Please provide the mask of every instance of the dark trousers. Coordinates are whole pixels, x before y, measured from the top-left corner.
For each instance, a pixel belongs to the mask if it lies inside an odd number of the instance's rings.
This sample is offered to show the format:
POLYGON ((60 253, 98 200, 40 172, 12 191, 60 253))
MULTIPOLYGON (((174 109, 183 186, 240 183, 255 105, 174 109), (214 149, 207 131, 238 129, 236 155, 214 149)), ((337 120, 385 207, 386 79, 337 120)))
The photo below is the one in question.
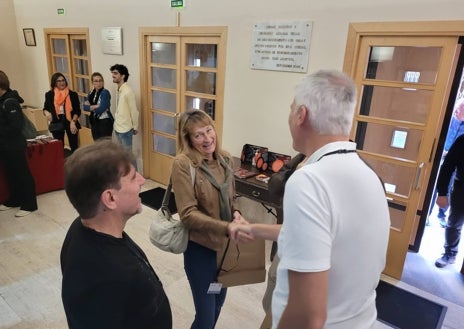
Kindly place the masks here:
MULTIPOLYGON (((428 216, 429 215, 431 214, 437 198, 438 194, 437 189, 435 184, 434 192, 433 193, 432 200, 430 204, 428 216)), ((447 207, 443 208, 439 208, 438 216, 436 217, 446 218, 446 214, 445 214, 449 207, 448 205, 447 207)), ((450 179, 450 183, 448 187, 448 194, 450 194, 453 186, 453 182, 455 178, 456 174, 456 172, 454 171, 450 179)))
POLYGON ((459 245, 462 227, 464 223, 464 186, 463 182, 455 180, 452 191, 450 195, 450 213, 445 231, 445 253, 452 255, 456 255, 458 251, 458 245, 459 245))
POLYGON ((184 254, 184 267, 191 289, 196 313, 194 321, 191 326, 191 329, 213 329, 216 323, 225 300, 227 289, 222 289, 220 294, 207 294, 210 284, 216 281, 217 269, 216 252, 189 240, 187 249, 184 254))
POLYGON ((3 162, 5 170, 5 175, 8 182, 10 193, 10 198, 5 204, 6 206, 13 207, 20 207, 21 210, 33 211, 37 209, 37 203, 35 191, 35 182, 28 166, 24 148, 18 150, 5 150, 1 152, 0 159, 3 162))
POLYGON ((78 147, 78 131, 76 134, 72 134, 71 130, 70 129, 70 123, 67 119, 63 118, 62 118, 65 127, 65 131, 60 131, 52 132, 53 138, 57 139, 62 141, 64 146, 64 136, 65 132, 66 132, 71 150, 73 153, 78 147))
POLYGON ((95 119, 91 126, 91 130, 93 139, 94 141, 100 138, 104 137, 108 137, 112 136, 113 128, 113 120, 110 118, 106 118, 104 119, 95 119))

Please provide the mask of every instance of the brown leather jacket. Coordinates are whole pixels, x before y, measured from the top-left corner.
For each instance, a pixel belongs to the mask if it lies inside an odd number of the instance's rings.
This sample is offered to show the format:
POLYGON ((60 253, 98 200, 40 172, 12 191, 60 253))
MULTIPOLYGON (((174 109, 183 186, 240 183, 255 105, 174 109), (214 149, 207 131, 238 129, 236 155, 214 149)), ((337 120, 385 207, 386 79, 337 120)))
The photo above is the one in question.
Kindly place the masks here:
MULTIPOLYGON (((190 229, 190 240, 209 248, 218 251, 222 250, 225 242, 227 241, 227 222, 220 219, 219 195, 217 189, 213 187, 203 173, 201 169, 195 167, 194 182, 192 186, 192 178, 190 166, 194 166, 187 155, 183 154, 177 156, 173 163, 172 174, 172 185, 175 195, 176 204, 181 221, 190 229)), ((219 183, 224 182, 225 178, 225 171, 215 160, 208 162, 209 169, 219 183)), ((236 210, 235 191, 235 186, 233 178, 229 191, 232 213, 236 210)))

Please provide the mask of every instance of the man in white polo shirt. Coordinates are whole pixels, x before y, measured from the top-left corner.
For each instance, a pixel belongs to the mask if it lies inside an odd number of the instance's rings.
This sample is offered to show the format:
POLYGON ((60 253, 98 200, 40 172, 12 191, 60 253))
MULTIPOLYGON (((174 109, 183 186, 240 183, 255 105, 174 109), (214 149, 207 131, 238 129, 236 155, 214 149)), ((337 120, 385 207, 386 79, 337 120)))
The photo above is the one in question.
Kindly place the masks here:
POLYGON ((379 178, 356 153, 356 144, 348 140, 356 102, 356 87, 351 78, 338 71, 320 71, 306 77, 297 87, 289 116, 289 124, 294 149, 309 157, 304 165, 291 176, 286 184, 284 198, 284 220, 278 239, 280 261, 277 272, 277 282, 272 302, 273 328, 321 328, 340 329, 353 328, 360 329, 375 328, 376 322, 375 289, 385 265, 390 223, 388 207, 383 187, 379 178))

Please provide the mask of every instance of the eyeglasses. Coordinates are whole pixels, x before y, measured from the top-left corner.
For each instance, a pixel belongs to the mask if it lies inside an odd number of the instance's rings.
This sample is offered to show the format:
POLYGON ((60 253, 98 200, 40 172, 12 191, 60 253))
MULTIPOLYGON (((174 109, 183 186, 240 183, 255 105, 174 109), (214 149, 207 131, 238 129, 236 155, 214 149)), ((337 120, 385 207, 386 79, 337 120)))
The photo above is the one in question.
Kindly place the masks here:
POLYGON ((103 80, 99 79, 101 80, 93 80, 94 83, 99 82, 103 82, 103 80))
POLYGON ((66 82, 66 80, 64 79, 60 79, 56 80, 56 82, 66 82))

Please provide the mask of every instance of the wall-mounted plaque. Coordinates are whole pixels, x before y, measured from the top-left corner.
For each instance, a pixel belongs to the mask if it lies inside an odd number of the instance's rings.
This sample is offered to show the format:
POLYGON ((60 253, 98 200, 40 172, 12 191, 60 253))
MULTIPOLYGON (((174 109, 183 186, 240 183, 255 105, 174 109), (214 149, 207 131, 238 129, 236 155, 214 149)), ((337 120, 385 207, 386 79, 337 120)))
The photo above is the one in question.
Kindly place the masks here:
POLYGON ((274 22, 258 23, 254 24, 253 31, 251 51, 251 68, 269 70, 298 72, 303 73, 307 71, 311 32, 312 28, 312 22, 299 21, 291 22, 274 22))
POLYGON ((122 40, 122 27, 104 27, 101 32, 102 40, 102 51, 104 54, 123 55, 122 40))

